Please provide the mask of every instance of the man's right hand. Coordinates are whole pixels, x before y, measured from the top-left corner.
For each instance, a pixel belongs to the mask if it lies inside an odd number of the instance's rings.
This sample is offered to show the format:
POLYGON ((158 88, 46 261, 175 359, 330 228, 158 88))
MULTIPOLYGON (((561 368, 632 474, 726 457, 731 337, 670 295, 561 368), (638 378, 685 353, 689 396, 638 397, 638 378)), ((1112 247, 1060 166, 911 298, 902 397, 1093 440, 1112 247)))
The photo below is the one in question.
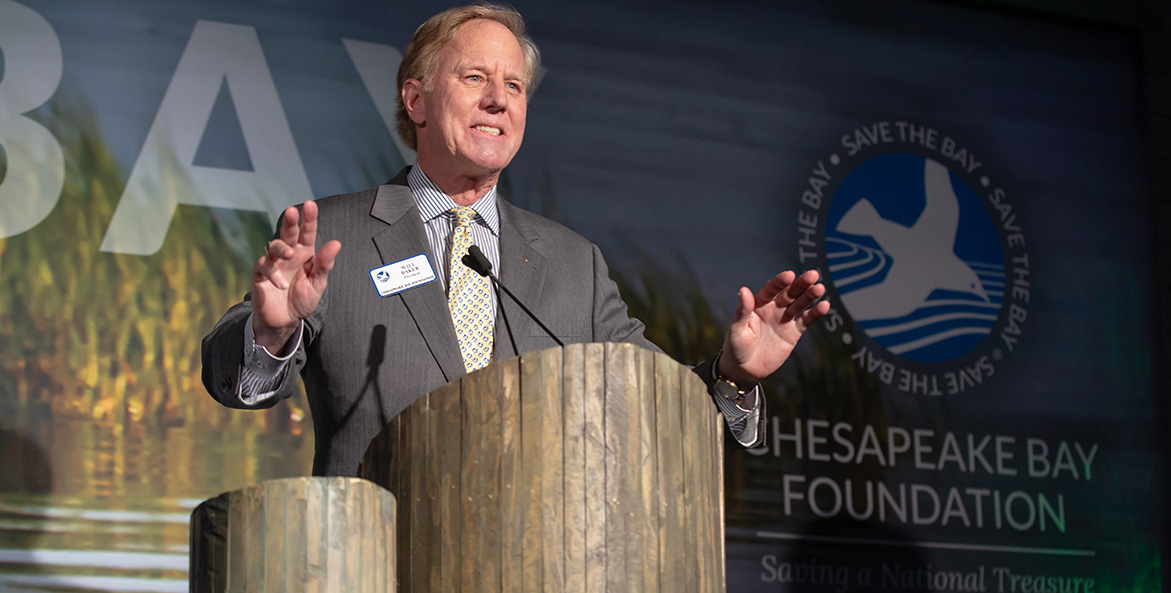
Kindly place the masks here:
POLYGON ((288 207, 281 216, 279 236, 268 243, 266 254, 258 259, 252 270, 251 296, 253 304, 253 329, 256 343, 275 353, 279 352, 298 328, 302 320, 310 315, 317 306, 327 285, 327 276, 341 247, 340 242, 332 239, 314 254, 317 229, 317 206, 312 200, 304 202, 301 213, 296 207, 288 207))

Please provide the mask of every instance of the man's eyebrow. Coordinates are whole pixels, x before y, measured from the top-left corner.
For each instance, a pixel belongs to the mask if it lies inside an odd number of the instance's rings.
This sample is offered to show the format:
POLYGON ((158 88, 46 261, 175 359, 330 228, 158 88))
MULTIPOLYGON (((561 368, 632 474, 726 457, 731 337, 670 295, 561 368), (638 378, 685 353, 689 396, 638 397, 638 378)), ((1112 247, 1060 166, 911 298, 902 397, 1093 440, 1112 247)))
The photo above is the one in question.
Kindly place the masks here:
POLYGON ((454 70, 458 71, 471 70, 476 70, 487 71, 488 69, 486 65, 479 63, 467 61, 468 62, 457 62, 454 67, 454 70))

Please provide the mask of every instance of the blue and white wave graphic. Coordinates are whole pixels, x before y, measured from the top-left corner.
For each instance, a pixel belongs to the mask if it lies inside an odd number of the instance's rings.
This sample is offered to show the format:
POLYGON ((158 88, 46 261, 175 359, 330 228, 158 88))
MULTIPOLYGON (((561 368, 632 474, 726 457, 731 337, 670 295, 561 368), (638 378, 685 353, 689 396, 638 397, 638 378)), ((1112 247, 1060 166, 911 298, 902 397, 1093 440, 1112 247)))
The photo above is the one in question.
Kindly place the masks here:
MULTIPOLYGON (((858 321, 858 325, 875 341, 894 354, 924 362, 940 362, 956 358, 973 349, 991 332, 997 320, 1004 296, 1005 276, 1004 266, 971 261, 965 261, 977 274, 989 299, 985 301, 971 293, 943 290, 934 290, 921 306, 908 315, 895 318, 858 321)), ((890 265, 890 257, 878 249, 836 238, 826 240, 828 266, 840 295, 876 283, 890 265)))

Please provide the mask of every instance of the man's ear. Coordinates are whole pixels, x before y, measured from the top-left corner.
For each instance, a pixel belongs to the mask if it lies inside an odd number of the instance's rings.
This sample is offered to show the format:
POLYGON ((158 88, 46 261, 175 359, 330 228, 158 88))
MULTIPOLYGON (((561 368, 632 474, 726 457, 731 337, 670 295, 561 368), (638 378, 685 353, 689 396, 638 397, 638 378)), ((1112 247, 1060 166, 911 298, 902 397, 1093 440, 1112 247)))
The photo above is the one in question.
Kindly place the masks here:
POLYGON ((403 104, 411 121, 418 125, 424 124, 426 119, 425 114, 425 104, 422 92, 423 82, 412 78, 405 81, 401 90, 403 104))

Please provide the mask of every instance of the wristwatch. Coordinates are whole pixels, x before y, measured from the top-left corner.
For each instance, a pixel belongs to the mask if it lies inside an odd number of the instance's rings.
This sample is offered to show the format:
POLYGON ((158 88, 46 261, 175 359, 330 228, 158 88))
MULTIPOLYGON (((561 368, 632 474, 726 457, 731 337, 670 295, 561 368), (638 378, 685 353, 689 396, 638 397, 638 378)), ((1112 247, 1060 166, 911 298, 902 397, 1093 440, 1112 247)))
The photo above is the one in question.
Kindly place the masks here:
POLYGON ((732 380, 722 375, 718 368, 719 354, 713 362, 712 369, 714 383, 714 387, 717 393, 732 402, 738 404, 742 402, 751 388, 746 389, 739 386, 732 380))

